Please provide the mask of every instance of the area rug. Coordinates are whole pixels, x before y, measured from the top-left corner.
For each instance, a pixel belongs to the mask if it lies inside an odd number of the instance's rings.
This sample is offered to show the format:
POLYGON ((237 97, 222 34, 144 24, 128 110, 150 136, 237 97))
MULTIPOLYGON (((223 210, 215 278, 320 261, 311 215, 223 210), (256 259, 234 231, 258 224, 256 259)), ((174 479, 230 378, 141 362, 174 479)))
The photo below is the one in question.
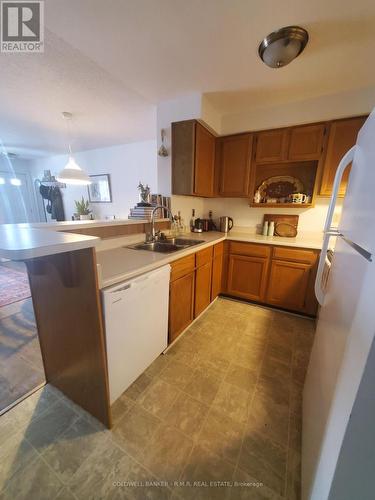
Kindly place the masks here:
POLYGON ((0 307, 2 307, 27 298, 31 296, 27 274, 22 272, 11 269, 4 266, 0 266, 0 307))

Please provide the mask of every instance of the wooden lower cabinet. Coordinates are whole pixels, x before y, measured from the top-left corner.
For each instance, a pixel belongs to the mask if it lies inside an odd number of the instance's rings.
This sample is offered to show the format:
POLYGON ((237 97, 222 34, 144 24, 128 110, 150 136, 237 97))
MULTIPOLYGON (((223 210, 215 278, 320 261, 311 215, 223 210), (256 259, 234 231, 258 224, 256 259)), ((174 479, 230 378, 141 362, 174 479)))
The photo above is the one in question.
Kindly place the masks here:
POLYGON ((193 271, 180 278, 170 283, 169 317, 169 343, 173 342, 178 336, 194 319, 194 307, 195 285, 195 271, 193 271))
POLYGON ((213 259, 212 266, 212 270, 211 293, 211 301, 215 300, 217 296, 221 293, 222 289, 222 283, 223 261, 223 255, 220 256, 213 259))
POLYGON ((311 271, 311 266, 307 264, 285 261, 273 260, 271 264, 270 275, 266 298, 267 303, 292 310, 303 311, 305 307, 306 297, 311 271))
POLYGON ((211 301, 211 288, 212 266, 212 260, 200 267, 196 269, 195 290, 195 310, 194 317, 196 317, 207 308, 211 301))
POLYGON ((315 250, 246 243, 235 243, 231 242, 229 248, 228 271, 227 285, 223 292, 229 295, 275 306, 286 309, 311 315, 315 315, 317 310, 317 303, 314 293, 314 284, 319 252, 315 250))
POLYGON ((238 255, 230 255, 229 258, 228 275, 227 292, 228 294, 255 301, 264 301, 265 297, 267 278, 268 264, 269 258, 238 255))

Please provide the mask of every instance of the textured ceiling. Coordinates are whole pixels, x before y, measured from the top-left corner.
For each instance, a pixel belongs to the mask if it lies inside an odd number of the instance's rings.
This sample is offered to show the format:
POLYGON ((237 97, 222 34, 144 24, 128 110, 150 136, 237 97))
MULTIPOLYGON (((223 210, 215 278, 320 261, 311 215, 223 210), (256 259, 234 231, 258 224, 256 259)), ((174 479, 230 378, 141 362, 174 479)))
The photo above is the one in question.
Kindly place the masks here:
POLYGON ((0 89, 0 136, 11 150, 61 151, 65 146, 64 124, 58 114, 65 109, 75 115, 73 131, 75 149, 87 149, 151 138, 155 135, 155 106, 158 102, 194 92, 206 93, 211 103, 223 114, 237 112, 246 108, 277 104, 309 97, 369 86, 375 84, 373 57, 375 50, 375 2, 368 0, 349 1, 345 0, 284 0, 280 2, 272 0, 47 0, 45 9, 46 39, 45 53, 36 55, 0 55, 2 74, 0 89), (257 55, 257 47, 260 40, 272 30, 290 24, 299 24, 309 30, 310 41, 303 55, 285 68, 273 70, 262 64, 257 55))

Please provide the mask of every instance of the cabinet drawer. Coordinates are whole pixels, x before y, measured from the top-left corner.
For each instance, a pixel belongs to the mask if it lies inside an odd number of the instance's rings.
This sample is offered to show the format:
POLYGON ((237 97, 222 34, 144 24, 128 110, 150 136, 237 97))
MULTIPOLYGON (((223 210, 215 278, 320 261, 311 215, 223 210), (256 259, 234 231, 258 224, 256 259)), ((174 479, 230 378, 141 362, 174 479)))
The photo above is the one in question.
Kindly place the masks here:
POLYGON ((195 270, 195 253, 188 256, 175 261, 171 263, 171 281, 174 281, 195 270))
POLYGON ((231 255, 232 254, 246 255, 258 257, 269 257, 271 252, 271 246, 248 243, 231 242, 229 251, 231 255))
POLYGON ((206 264, 212 260, 213 254, 213 246, 211 246, 207 248, 196 253, 196 267, 200 267, 206 264))
POLYGON ((213 258, 216 258, 222 256, 224 252, 224 242, 220 242, 220 243, 214 245, 213 254, 213 258))
POLYGON ((317 252, 312 250, 302 249, 298 249, 287 247, 274 247, 273 256, 274 259, 283 260, 312 264, 316 261, 317 252))

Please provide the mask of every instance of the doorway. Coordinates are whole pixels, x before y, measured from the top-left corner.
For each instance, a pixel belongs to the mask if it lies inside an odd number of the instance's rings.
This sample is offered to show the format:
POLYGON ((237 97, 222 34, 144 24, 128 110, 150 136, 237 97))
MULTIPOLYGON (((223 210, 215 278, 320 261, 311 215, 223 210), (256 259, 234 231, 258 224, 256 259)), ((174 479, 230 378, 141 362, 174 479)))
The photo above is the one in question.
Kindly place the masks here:
POLYGON ((15 223, 22 223, 34 221, 34 203, 29 175, 25 173, 16 173, 3 170, 0 170, 0 224, 15 223))

